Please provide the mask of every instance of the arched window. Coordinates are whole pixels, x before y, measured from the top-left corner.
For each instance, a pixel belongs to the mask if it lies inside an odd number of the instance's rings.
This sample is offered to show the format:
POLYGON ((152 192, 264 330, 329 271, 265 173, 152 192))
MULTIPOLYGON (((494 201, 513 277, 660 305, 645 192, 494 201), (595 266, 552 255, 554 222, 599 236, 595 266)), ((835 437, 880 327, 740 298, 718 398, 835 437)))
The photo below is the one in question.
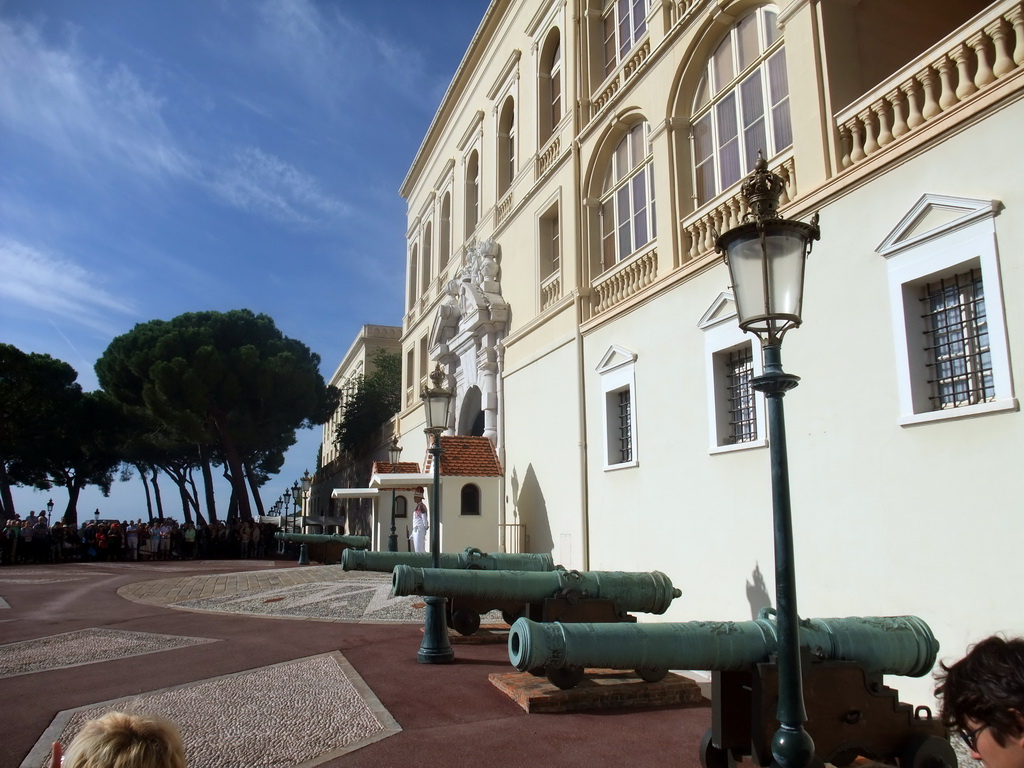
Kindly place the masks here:
POLYGON ((656 232, 653 163, 648 122, 642 121, 635 124, 617 145, 606 171, 601 199, 601 228, 603 269, 607 269, 641 248, 654 239, 656 232))
POLYGON ((410 312, 415 305, 418 298, 417 287, 418 265, 418 247, 414 245, 411 252, 409 264, 408 289, 408 308, 410 312))
POLYGON ((430 286, 432 263, 432 226, 429 222, 425 227, 423 239, 423 250, 421 268, 421 275, 420 292, 423 296, 427 294, 430 286))
POLYGON ((498 197, 502 196, 508 191, 515 176, 516 133, 515 118, 515 106, 514 99, 510 96, 503 102, 498 124, 498 197))
POLYGON ((462 515, 481 515, 480 504, 480 490, 478 486, 469 482, 461 488, 461 506, 460 511, 462 515))
POLYGON ((549 34, 545 43, 541 59, 539 90, 540 139, 542 143, 547 141, 552 135, 562 116, 562 75, 560 33, 558 28, 553 28, 549 34))
POLYGON ((695 192, 700 206, 751 172, 759 150, 769 159, 791 145, 792 137, 785 52, 775 9, 763 6, 740 20, 729 32, 710 57, 695 94, 693 116, 693 164, 695 171, 695 192))
POLYGON ((395 518, 407 518, 407 498, 404 496, 395 496, 395 518))
POLYGON ((466 164, 465 189, 465 236, 468 240, 476 229, 479 219, 480 198, 479 155, 477 151, 473 149, 466 164))
POLYGON ((438 269, 440 273, 447 268, 451 253, 451 197, 450 193, 446 192, 443 198, 441 209, 439 224, 439 242, 438 255, 439 265, 438 269))
POLYGON ((609 75, 641 39, 647 30, 646 19, 650 0, 608 0, 605 6, 603 19, 605 76, 609 75))

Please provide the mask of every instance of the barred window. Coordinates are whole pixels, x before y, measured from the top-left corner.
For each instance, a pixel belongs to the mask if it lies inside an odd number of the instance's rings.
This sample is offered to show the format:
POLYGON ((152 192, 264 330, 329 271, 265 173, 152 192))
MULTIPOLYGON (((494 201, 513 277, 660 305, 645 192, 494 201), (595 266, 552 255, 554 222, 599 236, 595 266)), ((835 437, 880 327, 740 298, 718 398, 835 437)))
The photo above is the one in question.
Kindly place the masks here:
POLYGON ((726 373, 726 384, 728 392, 730 434, 726 438, 727 444, 733 444, 757 440, 757 428, 754 390, 751 383, 754 376, 752 346, 747 344, 728 353, 725 361, 726 373))
POLYGON ((618 392, 618 430, 619 462, 624 463, 632 460, 632 426, 631 403, 631 394, 629 389, 625 389, 618 392))
POLYGON ((934 410, 955 408, 995 400, 995 391, 982 277, 979 270, 971 270, 924 286, 922 299, 929 373, 930 399, 934 410))

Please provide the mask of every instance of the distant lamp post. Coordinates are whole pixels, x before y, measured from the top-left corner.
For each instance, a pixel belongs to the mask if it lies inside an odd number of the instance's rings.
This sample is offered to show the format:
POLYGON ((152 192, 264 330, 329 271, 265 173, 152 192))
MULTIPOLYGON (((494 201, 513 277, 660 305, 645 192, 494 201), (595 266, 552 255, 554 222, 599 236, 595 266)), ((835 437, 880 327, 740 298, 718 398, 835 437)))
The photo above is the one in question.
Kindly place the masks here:
MULTIPOLYGON (((306 517, 308 516, 308 503, 312 481, 307 468, 301 479, 301 487, 302 523, 300 532, 305 530, 306 517)), ((300 546, 298 562, 299 565, 308 565, 310 561, 308 551, 308 546, 306 542, 301 542, 300 546)))
POLYGON ((298 480, 296 480, 290 490, 292 505, 292 514, 288 529, 290 533, 294 532, 296 518, 298 513, 302 490, 298 480))
POLYGON ((768 170, 766 161, 760 155, 751 174, 743 183, 740 191, 750 207, 743 223, 716 238, 716 251, 725 254, 734 293, 740 329, 756 334, 762 342, 764 373, 752 380, 752 387, 766 396, 772 484, 778 648, 777 665, 779 691, 777 713, 780 726, 772 740, 772 755, 782 768, 806 768, 814 754, 814 742, 803 726, 807 716, 803 699, 792 524, 783 399, 784 394, 798 385, 799 377, 783 372, 780 351, 783 334, 801 324, 804 265, 813 241, 820 238, 817 213, 809 224, 780 218, 776 210, 783 186, 782 178, 768 170))
MULTIPOLYGON (((392 496, 391 517, 390 534, 388 538, 388 551, 393 552, 398 552, 397 542, 396 525, 396 489, 392 487, 392 496)), ((403 449, 398 442, 398 436, 396 434, 388 448, 388 454, 391 473, 396 473, 401 454, 403 449)))
POLYGON ((51 517, 54 506, 54 502, 52 498, 50 498, 46 505, 47 511, 47 527, 51 527, 50 526, 51 517))
MULTIPOLYGON (((442 386, 444 374, 438 363, 430 376, 433 387, 423 389, 421 395, 424 405, 426 425, 425 431, 431 438, 428 450, 432 457, 433 473, 433 486, 430 513, 430 543, 432 568, 439 568, 441 511, 440 492, 440 457, 443 452, 440 443, 440 435, 448 426, 453 391, 442 386)), ((426 604, 425 624, 422 643, 417 658, 420 663, 441 664, 454 661, 454 652, 450 644, 445 616, 446 597, 426 596, 424 600, 426 604)))
POLYGON ((94 513, 95 523, 97 525, 98 525, 100 514, 100 510, 97 508, 94 513))

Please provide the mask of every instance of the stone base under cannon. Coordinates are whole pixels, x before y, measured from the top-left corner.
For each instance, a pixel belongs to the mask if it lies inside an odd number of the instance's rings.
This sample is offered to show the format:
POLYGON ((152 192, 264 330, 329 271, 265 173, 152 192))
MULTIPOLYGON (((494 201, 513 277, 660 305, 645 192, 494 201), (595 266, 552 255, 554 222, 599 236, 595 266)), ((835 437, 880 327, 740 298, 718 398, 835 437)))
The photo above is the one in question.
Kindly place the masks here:
POLYGON ((571 690, 563 690, 550 683, 545 677, 539 677, 526 672, 493 673, 489 675, 490 682, 529 713, 558 713, 617 708, 643 708, 669 706, 709 706, 696 682, 683 676, 671 673, 658 683, 647 683, 629 671, 605 669, 588 669, 586 679, 571 690))

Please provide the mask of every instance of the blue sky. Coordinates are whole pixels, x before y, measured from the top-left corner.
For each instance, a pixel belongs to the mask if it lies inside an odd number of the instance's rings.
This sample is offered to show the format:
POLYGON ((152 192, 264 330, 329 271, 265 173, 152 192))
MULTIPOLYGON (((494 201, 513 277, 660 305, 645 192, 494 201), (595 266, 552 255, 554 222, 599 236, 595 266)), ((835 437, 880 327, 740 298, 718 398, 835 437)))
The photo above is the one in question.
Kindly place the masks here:
MULTIPOLYGON (((486 0, 100 0, 0 0, 0 340, 28 352, 48 353, 73 365, 85 390, 98 387, 92 367, 112 339, 140 323, 193 311, 247 308, 270 315, 286 335, 299 339, 320 355, 325 379, 332 373, 363 323, 401 324, 406 218, 398 188, 486 7, 486 0)), ((82 519, 98 506, 105 516, 145 516, 144 495, 137 479, 116 485, 108 500, 92 489, 78 504, 82 519)), ((271 481, 264 497, 269 504, 315 460, 318 430, 302 432, 280 476, 271 481)), ((58 511, 66 501, 65 492, 41 493, 20 489, 14 500, 22 516, 53 496, 58 511)), ((164 497, 177 498, 167 482, 164 497)))

